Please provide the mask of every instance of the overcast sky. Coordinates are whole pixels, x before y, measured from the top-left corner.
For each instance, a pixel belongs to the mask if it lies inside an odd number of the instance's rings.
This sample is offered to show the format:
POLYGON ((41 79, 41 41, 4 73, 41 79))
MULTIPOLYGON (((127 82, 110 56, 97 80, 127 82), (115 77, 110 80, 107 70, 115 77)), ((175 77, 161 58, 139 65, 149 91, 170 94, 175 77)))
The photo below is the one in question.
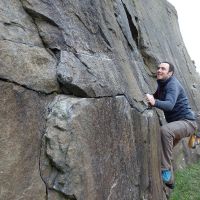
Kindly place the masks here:
POLYGON ((197 67, 197 71, 200 72, 200 50, 197 49, 200 47, 200 25, 199 21, 200 17, 200 1, 198 0, 189 0, 191 1, 183 0, 167 0, 176 8, 178 15, 178 19, 181 32, 182 36, 188 52, 192 60, 194 60, 197 67))

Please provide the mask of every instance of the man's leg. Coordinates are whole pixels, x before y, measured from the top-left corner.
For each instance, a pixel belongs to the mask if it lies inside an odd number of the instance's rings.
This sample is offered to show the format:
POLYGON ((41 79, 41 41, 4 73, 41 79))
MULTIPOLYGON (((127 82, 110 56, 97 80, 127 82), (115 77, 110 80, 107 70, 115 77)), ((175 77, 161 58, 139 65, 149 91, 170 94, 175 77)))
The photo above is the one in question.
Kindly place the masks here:
POLYGON ((162 163, 161 161, 162 170, 170 170, 171 168, 172 153, 173 145, 175 140, 179 140, 185 137, 189 137, 195 130, 197 127, 196 123, 195 121, 183 120, 182 121, 178 121, 172 122, 162 126, 161 129, 160 134, 161 132, 162 151, 161 153, 162 157, 162 163))

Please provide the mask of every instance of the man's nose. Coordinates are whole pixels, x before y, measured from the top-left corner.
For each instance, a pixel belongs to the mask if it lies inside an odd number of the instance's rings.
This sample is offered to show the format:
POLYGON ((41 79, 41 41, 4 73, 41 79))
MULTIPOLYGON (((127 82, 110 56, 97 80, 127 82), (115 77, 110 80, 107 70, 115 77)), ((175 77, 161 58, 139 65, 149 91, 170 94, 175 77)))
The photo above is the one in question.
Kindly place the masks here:
POLYGON ((157 72, 160 72, 162 70, 159 68, 158 67, 157 72))

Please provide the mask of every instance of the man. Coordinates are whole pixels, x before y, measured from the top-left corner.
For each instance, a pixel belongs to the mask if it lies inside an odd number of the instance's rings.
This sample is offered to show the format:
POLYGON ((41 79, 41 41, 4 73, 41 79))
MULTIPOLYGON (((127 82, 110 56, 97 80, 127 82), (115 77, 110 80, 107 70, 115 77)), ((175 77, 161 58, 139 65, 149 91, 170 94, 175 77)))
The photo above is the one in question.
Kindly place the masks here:
POLYGON ((157 72, 157 80, 158 86, 157 90, 154 95, 146 94, 147 101, 150 106, 159 108, 164 111, 165 118, 168 123, 162 126, 160 130, 161 136, 161 142, 162 146, 161 155, 161 168, 162 172, 161 175, 164 183, 170 188, 174 188, 171 160, 172 160, 172 151, 174 144, 178 142, 181 138, 188 137, 197 129, 197 126, 193 112, 192 112, 184 89, 178 80, 173 76, 174 72, 174 67, 171 63, 167 62, 163 62, 158 65, 157 72))

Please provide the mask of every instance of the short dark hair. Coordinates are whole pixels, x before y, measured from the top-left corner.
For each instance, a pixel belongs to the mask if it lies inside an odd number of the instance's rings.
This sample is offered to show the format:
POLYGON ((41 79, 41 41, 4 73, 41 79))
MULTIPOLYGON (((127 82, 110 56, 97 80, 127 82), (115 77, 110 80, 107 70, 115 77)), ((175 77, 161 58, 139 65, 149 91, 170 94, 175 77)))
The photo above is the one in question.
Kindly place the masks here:
POLYGON ((172 76, 174 74, 175 70, 175 68, 173 64, 167 61, 163 61, 159 63, 160 66, 161 63, 165 63, 169 64, 169 72, 172 72, 172 76))

